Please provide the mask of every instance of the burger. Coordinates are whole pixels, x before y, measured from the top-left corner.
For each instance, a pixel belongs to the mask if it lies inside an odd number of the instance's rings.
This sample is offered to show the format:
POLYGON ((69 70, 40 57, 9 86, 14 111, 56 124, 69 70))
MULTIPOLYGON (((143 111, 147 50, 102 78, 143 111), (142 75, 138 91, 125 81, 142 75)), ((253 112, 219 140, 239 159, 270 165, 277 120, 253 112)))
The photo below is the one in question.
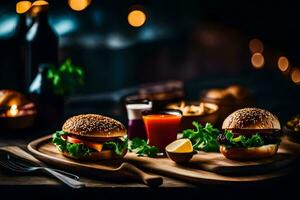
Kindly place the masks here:
POLYGON ((76 159, 97 160, 101 160, 118 158, 122 158, 126 154, 127 150, 127 133, 126 129, 123 124, 116 120, 105 116, 93 114, 84 114, 71 117, 63 124, 62 130, 54 133, 52 137, 52 143, 61 151, 64 156, 76 159))
POLYGON ((276 154, 281 141, 280 137, 281 135, 281 128, 280 123, 277 117, 268 111, 262 109, 256 108, 244 108, 236 111, 229 115, 224 121, 222 125, 223 132, 217 136, 217 141, 220 146, 220 152, 227 158, 235 160, 249 160, 265 158, 274 156, 276 154))

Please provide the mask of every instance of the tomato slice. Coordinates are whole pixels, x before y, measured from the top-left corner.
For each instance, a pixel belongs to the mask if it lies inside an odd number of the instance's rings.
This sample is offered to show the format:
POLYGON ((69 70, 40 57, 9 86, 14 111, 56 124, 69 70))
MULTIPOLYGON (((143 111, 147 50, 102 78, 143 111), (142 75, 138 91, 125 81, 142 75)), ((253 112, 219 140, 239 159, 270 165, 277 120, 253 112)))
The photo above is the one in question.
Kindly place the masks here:
POLYGON ((101 152, 101 151, 103 147, 103 143, 99 143, 87 141, 79 139, 69 135, 68 135, 65 137, 63 138, 65 139, 69 142, 71 143, 75 143, 79 144, 77 143, 84 144, 86 146, 96 150, 100 152, 101 152))
POLYGON ((76 138, 72 137, 68 135, 67 136, 67 141, 71 143, 82 143, 84 142, 76 138))

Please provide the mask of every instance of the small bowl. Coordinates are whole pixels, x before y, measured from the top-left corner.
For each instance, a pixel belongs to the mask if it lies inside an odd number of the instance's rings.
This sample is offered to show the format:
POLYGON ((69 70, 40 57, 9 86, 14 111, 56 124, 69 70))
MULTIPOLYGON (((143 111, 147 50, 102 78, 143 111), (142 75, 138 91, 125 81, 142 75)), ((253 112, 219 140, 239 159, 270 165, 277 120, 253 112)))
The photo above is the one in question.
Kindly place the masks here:
POLYGON ((172 160, 177 163, 184 163, 189 162, 192 158, 194 154, 198 154, 196 153, 198 152, 194 151, 186 153, 169 152, 168 152, 166 149, 166 153, 168 157, 172 160))
MULTIPOLYGON (((193 121, 196 121, 200 123, 200 124, 204 124, 208 122, 212 124, 215 124, 218 119, 218 112, 219 108, 217 104, 211 103, 206 103, 202 102, 204 106, 205 108, 210 110, 209 112, 205 112, 201 114, 187 114, 183 113, 182 122, 181 120, 181 125, 180 129, 181 131, 187 129, 193 129, 194 127, 192 124, 193 121)), ((179 103, 175 103, 171 104, 168 105, 167 108, 172 109, 178 109, 182 111, 183 112, 183 111, 180 107, 180 101, 179 103)), ((183 102, 187 105, 185 106, 191 106, 195 105, 196 106, 200 104, 201 103, 200 101, 188 102, 190 101, 186 102, 183 102)))
POLYGON ((12 130, 23 129, 31 127, 34 123, 36 117, 36 113, 34 113, 32 114, 23 115, 12 117, 0 117, 0 130, 12 130))
POLYGON ((300 132, 297 132, 288 128, 285 126, 284 125, 283 129, 282 129, 284 134, 287 135, 289 140, 297 143, 300 143, 300 132))

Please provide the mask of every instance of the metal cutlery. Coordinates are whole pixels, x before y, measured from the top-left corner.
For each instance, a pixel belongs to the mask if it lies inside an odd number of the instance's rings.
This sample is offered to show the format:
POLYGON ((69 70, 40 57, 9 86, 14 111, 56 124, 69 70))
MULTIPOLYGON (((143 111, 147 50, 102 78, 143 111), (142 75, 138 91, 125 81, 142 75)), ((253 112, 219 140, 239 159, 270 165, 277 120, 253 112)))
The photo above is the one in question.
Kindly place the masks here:
MULTIPOLYGON (((40 170, 49 174, 55 177, 64 183, 73 188, 81 188, 86 186, 83 182, 78 181, 79 177, 75 175, 61 170, 49 168, 41 165, 41 164, 37 165, 37 163, 33 164, 32 164, 32 158, 36 159, 20 148, 18 148, 18 152, 22 151, 23 158, 22 159, 15 159, 17 158, 11 156, 8 152, 3 151, 3 150, 4 149, 0 148, 2 151, 0 158, 0 165, 5 168, 16 172, 23 173, 35 172, 34 171, 40 170), (24 159, 24 155, 32 157, 30 161, 31 161, 31 162, 25 162, 24 159)), ((41 162, 37 160, 39 164, 41 162)))
POLYGON ((75 175, 76 174, 69 173, 65 171, 52 168, 36 166, 33 166, 28 163, 12 158, 8 153, 7 155, 7 162, 0 160, 0 165, 5 168, 9 169, 16 172, 26 173, 27 172, 33 172, 39 170, 43 170, 50 169, 57 172, 65 175, 76 180, 80 180, 79 176, 75 175))

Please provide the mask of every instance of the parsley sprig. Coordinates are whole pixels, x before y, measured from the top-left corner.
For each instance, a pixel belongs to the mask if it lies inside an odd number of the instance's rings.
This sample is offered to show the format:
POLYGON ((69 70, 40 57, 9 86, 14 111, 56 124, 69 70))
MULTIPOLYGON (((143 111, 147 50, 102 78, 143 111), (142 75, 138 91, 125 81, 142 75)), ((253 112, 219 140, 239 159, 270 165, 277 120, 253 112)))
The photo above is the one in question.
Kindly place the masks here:
POLYGON ((144 140, 139 138, 134 138, 133 140, 129 141, 129 151, 132 152, 136 153, 139 156, 145 156, 152 157, 156 157, 158 152, 159 152, 158 148, 154 146, 150 146, 147 141, 144 140))
POLYGON ((195 126, 195 129, 187 129, 183 131, 183 138, 187 138, 191 140, 193 147, 194 150, 202 150, 208 152, 213 151, 218 152, 219 150, 219 146, 217 142, 217 137, 220 133, 219 129, 213 127, 213 125, 209 123, 206 123, 205 126, 202 125, 195 121, 194 120, 192 124, 195 126))

